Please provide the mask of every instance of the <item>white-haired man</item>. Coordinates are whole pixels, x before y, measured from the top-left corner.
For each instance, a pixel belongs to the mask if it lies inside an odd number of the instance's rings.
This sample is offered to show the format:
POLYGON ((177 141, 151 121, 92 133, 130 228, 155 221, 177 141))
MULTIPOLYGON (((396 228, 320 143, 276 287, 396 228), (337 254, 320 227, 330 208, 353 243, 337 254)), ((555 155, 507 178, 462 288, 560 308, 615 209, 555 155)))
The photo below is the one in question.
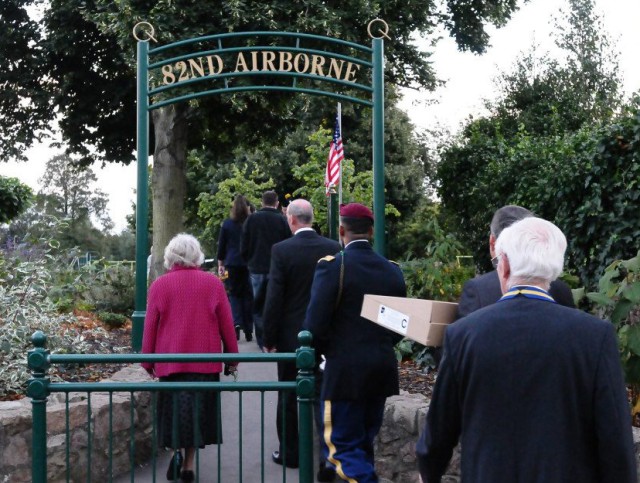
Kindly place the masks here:
MULTIPOLYGON (((289 204, 286 216, 290 228, 294 236, 273 245, 271 252, 271 261, 264 313, 264 348, 270 352, 294 352, 298 347, 298 334, 301 330, 310 297, 315 270, 319 260, 328 255, 333 255, 340 251, 340 243, 318 235, 312 227, 314 216, 313 207, 309 201, 302 199, 296 199, 289 204)), ((272 460, 278 464, 294 467, 298 467, 298 422, 297 399, 295 392, 279 392, 276 416, 277 429, 280 446, 272 455, 272 460)), ((318 481, 334 481, 335 471, 325 464, 327 450, 322 439, 320 445, 321 458, 317 475, 318 481)), ((278 362, 278 380, 283 381, 295 381, 297 376, 296 362, 278 362)), ((318 431, 321 435, 322 421, 320 411, 319 400, 316 400, 315 415, 318 431)), ((316 383, 321 382, 321 373, 316 371, 316 383)))
POLYGON ((416 447, 421 476, 426 483, 440 482, 460 435, 462 450, 462 479, 465 483, 484 482, 636 482, 636 472, 629 407, 612 324, 577 310, 558 305, 548 293, 550 283, 562 270, 567 239, 555 225, 539 218, 529 217, 515 223, 502 232, 496 243, 497 270, 503 294, 499 302, 470 314, 447 328, 443 357, 425 427, 416 447))

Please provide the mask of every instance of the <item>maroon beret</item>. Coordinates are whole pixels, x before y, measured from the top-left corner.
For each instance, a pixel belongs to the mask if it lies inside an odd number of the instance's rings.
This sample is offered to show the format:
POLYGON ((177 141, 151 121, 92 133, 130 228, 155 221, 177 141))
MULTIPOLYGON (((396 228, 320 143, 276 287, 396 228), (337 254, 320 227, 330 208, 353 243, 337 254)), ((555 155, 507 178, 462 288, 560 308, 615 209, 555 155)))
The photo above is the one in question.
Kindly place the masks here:
POLYGON ((341 205, 339 214, 343 217, 354 218, 369 218, 373 223, 374 219, 373 214, 369 208, 364 205, 357 203, 350 203, 341 205))

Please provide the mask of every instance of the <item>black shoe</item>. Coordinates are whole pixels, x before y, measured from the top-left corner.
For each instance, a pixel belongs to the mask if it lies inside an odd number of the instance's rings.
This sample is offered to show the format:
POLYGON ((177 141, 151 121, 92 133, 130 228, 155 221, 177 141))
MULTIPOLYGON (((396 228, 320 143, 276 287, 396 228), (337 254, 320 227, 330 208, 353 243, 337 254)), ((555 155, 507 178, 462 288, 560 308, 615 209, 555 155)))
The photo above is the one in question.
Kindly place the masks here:
POLYGON ((172 481, 176 480, 180 476, 181 472, 181 468, 183 461, 183 456, 180 451, 175 451, 173 456, 170 461, 168 469, 166 474, 167 480, 172 481))
POLYGON ((321 462, 316 476, 318 482, 333 482, 336 476, 336 472, 334 468, 328 466, 323 462, 321 462))
MULTIPOLYGON (((275 463, 279 465, 283 465, 283 459, 279 451, 275 450, 272 454, 272 459, 275 463)), ((298 468, 299 464, 297 459, 289 458, 287 458, 286 463, 286 467, 291 468, 298 468)))
POLYGON ((193 471, 189 470, 186 470, 181 473, 181 482, 185 482, 185 483, 189 482, 193 482, 195 480, 195 476, 193 471))
POLYGON ((235 326, 236 339, 239 340, 240 338, 240 333, 241 327, 239 325, 235 325, 235 326))
POLYGON ((245 331, 245 339, 247 342, 251 342, 253 339, 253 337, 252 332, 245 331))

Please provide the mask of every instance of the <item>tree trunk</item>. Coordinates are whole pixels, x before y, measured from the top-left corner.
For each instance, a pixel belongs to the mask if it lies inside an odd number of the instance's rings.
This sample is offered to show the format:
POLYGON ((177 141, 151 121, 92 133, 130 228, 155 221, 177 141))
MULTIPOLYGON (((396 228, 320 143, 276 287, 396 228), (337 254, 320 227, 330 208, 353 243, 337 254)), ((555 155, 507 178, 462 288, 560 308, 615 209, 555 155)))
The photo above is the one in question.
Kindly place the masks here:
POLYGON ((184 200, 186 192, 187 121, 186 114, 189 107, 185 104, 174 104, 169 106, 152 111, 155 135, 155 148, 153 160, 152 181, 151 185, 153 206, 153 233, 152 237, 153 251, 153 261, 150 273, 150 281, 165 272, 163 264, 165 247, 172 238, 183 230, 183 220, 184 200))

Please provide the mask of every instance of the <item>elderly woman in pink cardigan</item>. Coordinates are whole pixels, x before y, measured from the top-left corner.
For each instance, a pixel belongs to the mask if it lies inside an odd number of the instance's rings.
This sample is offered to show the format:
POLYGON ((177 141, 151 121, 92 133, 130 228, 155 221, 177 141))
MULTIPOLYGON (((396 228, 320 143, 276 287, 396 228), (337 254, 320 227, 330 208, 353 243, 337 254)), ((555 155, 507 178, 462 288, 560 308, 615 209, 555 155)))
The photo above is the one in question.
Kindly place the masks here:
MULTIPOLYGON (((142 353, 222 353, 238 353, 238 346, 229 302, 222 282, 212 274, 203 271, 199 268, 205 259, 197 238, 187 234, 179 234, 170 241, 164 252, 164 265, 169 271, 152 283, 149 290, 142 348, 142 353)), ((167 479, 172 480, 179 476, 182 481, 193 481, 195 476, 193 470, 195 448, 223 442, 217 392, 211 391, 167 391, 158 393, 157 411, 159 444, 174 449, 175 453, 167 472, 167 479), (185 448, 184 459, 178 448, 185 448)), ((198 382, 219 381, 223 363, 203 362, 192 363, 176 362, 160 363, 142 363, 143 367, 152 375, 163 381, 177 382, 181 381, 198 382)))

